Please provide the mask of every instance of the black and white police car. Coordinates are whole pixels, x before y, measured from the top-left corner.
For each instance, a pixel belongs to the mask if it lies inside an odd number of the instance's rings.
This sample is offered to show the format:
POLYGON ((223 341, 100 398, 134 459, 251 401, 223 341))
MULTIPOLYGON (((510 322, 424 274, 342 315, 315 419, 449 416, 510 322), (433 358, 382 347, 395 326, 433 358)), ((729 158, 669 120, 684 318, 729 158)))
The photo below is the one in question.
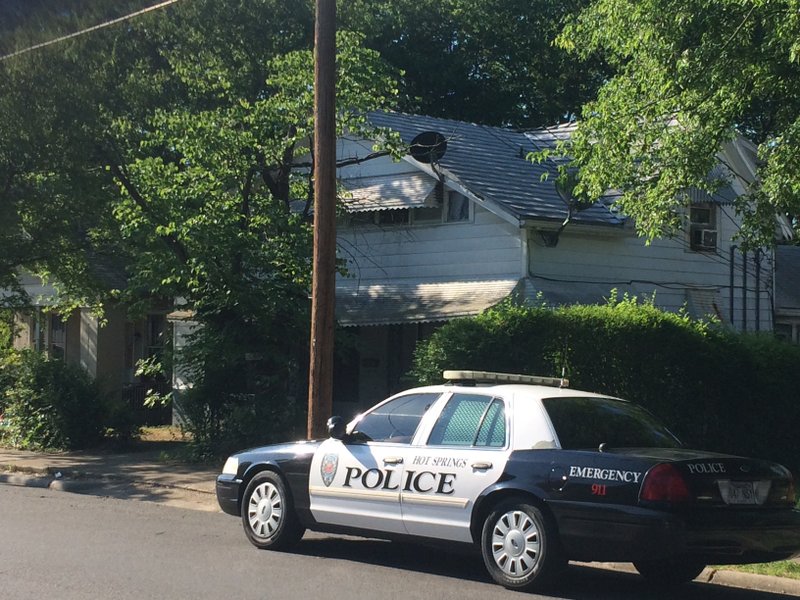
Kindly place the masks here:
POLYGON ((286 549, 299 540, 306 529, 392 539, 399 538, 469 544, 479 548, 490 575, 499 583, 511 589, 530 589, 555 579, 566 560, 632 562, 644 577, 665 585, 693 580, 707 564, 737 564, 785 559, 800 554, 800 511, 796 511, 792 474, 780 464, 687 449, 647 411, 630 402, 593 393, 568 389, 561 379, 471 371, 445 371, 443 385, 415 388, 388 398, 347 425, 336 416, 329 421, 330 439, 273 445, 240 452, 228 458, 215 486, 222 511, 241 517, 248 540, 260 549, 286 549))

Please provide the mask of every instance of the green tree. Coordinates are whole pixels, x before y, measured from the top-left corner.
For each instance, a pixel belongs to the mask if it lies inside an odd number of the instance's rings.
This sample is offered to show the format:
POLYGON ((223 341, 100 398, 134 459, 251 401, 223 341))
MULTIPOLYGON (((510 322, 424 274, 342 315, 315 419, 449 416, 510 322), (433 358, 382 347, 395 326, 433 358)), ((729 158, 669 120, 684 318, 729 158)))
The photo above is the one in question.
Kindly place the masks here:
MULTIPOLYGON (((625 213, 635 218, 640 231, 650 238, 676 229, 682 225, 682 207, 689 202, 685 190, 693 186, 713 193, 725 180, 708 178, 721 148, 736 136, 743 136, 756 145, 760 162, 758 177, 738 208, 746 216, 746 241, 758 245, 773 243, 776 215, 785 216, 797 232, 800 212, 800 3, 796 0, 597 0, 569 21, 557 44, 583 58, 601 56, 616 73, 601 89, 596 99, 584 105, 576 134, 564 149, 581 169, 577 191, 596 197, 611 187, 624 192, 618 203, 625 213)), ((742 175, 731 165, 733 174, 742 175)))
MULTIPOLYGON (((264 437, 291 418, 291 408, 279 404, 302 384, 307 342, 305 314, 310 276, 310 214, 313 167, 313 61, 310 49, 312 4, 260 0, 231 6, 200 0, 177 4, 162 12, 14 59, 1 66, 6 85, 0 100, 20 117, 17 123, 0 125, 0 173, 8 184, 0 190, 14 217, 2 230, 27 243, 14 262, 57 277, 67 297, 84 304, 88 299, 124 301, 135 310, 154 298, 180 298, 202 324, 186 357, 194 368, 195 383, 193 415, 197 440, 213 451, 217 442, 241 445, 247 433, 264 437), (95 276, 97 262, 110 261, 125 272, 127 284, 108 291, 95 276)), ((356 33, 341 32, 338 41, 338 127, 342 133, 382 135, 368 127, 363 115, 367 110, 386 107, 396 93, 394 75, 356 33)))
POLYGON ((593 97, 605 77, 605 67, 598 59, 580 62, 552 44, 566 17, 587 4, 586 0, 555 1, 549 0, 351 0, 340 5, 340 20, 347 27, 363 32, 370 47, 380 52, 383 58, 404 72, 400 110, 494 125, 535 126, 554 123, 578 110, 583 103, 593 97))
MULTIPOLYGON (((185 356, 194 367, 195 393, 203 398, 191 415, 197 437, 235 446, 253 442, 253 436, 269 434, 265 422, 277 433, 292 416, 292 411, 270 399, 300 396, 305 387, 302 368, 307 354, 306 308, 310 279, 310 232, 308 225, 312 185, 309 149, 313 132, 313 67, 311 51, 301 50, 278 56, 267 63, 266 90, 247 97, 227 78, 227 72, 204 81, 207 72, 182 76, 206 102, 200 107, 156 110, 143 129, 125 119, 117 120, 116 150, 122 159, 109 167, 122 192, 113 207, 122 237, 130 247, 131 280, 134 289, 148 289, 154 294, 180 296, 192 307, 203 326, 194 339, 200 343, 185 356)), ((393 82, 375 52, 364 49, 357 34, 339 35, 339 92, 338 129, 352 133, 368 128, 362 116, 367 109, 381 106, 394 93, 393 82)))

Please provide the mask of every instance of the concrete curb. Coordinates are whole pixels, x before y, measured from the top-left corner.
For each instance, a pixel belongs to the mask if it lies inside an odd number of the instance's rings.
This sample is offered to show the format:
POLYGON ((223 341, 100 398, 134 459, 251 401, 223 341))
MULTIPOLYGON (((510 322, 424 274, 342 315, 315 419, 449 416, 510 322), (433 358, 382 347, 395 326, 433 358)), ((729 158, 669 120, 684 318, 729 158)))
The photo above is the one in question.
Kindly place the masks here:
POLYGON ((48 488, 54 479, 50 477, 45 477, 15 472, 8 473, 4 472, 0 472, 0 483, 17 486, 39 488, 48 488))
POLYGON ((738 588, 744 588, 752 590, 796 596, 800 596, 800 580, 726 570, 716 570, 706 569, 710 571, 708 580, 703 579, 706 574, 705 570, 698 579, 712 584, 738 588))
MULTIPOLYGON (((800 596, 800 580, 721 569, 706 568, 695 580, 696 582, 777 594, 800 596)), ((576 563, 582 566, 635 574, 637 573, 636 569, 628 563, 576 563)))
POLYGON ((101 488, 105 486, 123 483, 133 484, 157 488, 183 490, 212 497, 215 493, 189 486, 174 485, 158 482, 146 481, 123 477, 104 475, 99 477, 95 474, 64 470, 53 472, 53 468, 41 469, 12 467, 0 465, 0 484, 5 484, 23 487, 47 488, 59 491, 76 492, 101 488))

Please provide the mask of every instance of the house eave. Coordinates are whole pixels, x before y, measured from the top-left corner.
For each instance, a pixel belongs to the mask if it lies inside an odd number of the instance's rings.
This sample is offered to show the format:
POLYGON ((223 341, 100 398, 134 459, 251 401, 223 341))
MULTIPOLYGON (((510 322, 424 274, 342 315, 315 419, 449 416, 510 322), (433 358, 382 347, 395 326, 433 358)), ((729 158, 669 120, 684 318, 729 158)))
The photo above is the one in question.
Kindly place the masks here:
MULTIPOLYGON (((569 222, 564 229, 573 232, 584 233, 588 235, 626 235, 630 233, 630 229, 625 222, 614 223, 610 222, 596 222, 591 223, 569 222)), ((547 231, 556 231, 561 229, 564 221, 558 219, 539 218, 535 219, 524 219, 520 221, 520 226, 525 229, 547 231)))
POLYGON ((434 167, 430 164, 420 162, 409 155, 403 157, 403 160, 414 166, 427 174, 440 180, 443 184, 457 192, 462 194, 468 198, 477 205, 483 208, 516 227, 521 227, 521 222, 519 217, 490 199, 487 199, 477 194, 463 184, 458 177, 446 168, 439 166, 434 167))

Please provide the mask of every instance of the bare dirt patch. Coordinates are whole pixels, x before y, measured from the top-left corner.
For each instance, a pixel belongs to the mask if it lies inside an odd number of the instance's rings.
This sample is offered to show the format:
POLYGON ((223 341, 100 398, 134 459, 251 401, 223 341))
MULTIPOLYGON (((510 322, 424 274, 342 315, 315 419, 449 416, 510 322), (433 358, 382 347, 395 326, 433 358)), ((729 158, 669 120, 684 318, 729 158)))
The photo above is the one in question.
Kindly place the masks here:
POLYGON ((187 442, 192 440, 191 435, 178 426, 171 425, 169 426, 160 426, 154 427, 150 426, 142 427, 140 431, 140 440, 143 442, 187 442))

